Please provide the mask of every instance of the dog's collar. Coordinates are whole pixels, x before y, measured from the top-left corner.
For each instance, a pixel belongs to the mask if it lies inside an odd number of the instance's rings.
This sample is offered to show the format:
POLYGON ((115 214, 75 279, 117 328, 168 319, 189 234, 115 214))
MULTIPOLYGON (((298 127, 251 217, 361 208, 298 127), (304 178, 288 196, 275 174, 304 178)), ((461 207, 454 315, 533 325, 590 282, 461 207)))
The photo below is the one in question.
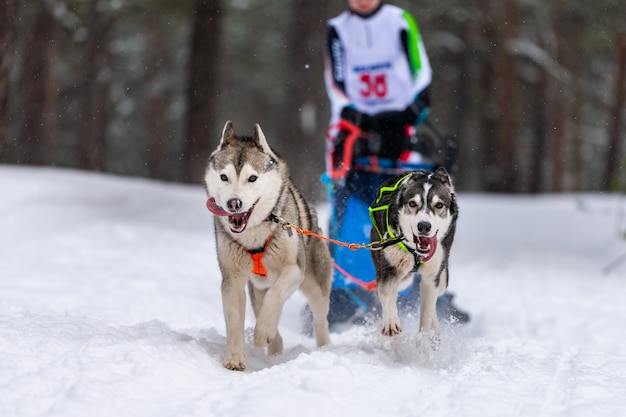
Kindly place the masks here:
MULTIPOLYGON (((396 244, 403 250, 413 255, 414 259, 414 263, 413 272, 417 272, 418 268, 424 263, 416 250, 406 245, 403 241, 406 240, 402 234, 399 237, 388 240, 383 244, 381 246, 383 249, 388 246, 396 244)), ((379 236, 381 239, 383 238, 379 236)))
POLYGON ((414 263, 413 272, 416 272, 423 262, 416 250, 406 245, 404 242, 406 239, 402 234, 397 237, 394 234, 389 225, 387 225, 387 232, 391 237, 391 239, 384 240, 379 231, 379 238, 385 242, 381 246, 382 250, 383 249, 388 246, 397 245, 404 251, 409 253, 413 255, 414 259, 414 263))
POLYGON ((281 223, 281 219, 279 217, 272 213, 271 212, 265 220, 266 221, 268 221, 279 224, 281 223))
POLYGON ((417 253, 417 251, 410 249, 412 248, 407 248, 409 251, 414 257, 414 266, 412 272, 417 272, 419 268, 423 263, 423 262, 420 257, 417 253))
POLYGON ((291 237, 293 233, 291 228, 295 226, 284 219, 275 215, 276 214, 270 213, 268 217, 264 220, 280 225, 284 230, 286 230, 289 236, 290 237, 291 237))

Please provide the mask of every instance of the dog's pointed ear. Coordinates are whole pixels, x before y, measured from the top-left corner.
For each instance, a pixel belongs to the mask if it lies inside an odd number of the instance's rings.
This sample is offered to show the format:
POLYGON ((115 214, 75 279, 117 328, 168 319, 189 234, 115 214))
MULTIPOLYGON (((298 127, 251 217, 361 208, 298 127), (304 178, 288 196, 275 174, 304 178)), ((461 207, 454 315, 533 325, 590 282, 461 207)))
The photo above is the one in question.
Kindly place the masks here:
POLYGON ((406 188, 407 187, 415 183, 424 178, 427 178, 430 173, 426 171, 424 171, 418 170, 420 171, 415 171, 410 174, 412 175, 406 176, 406 178, 398 185, 398 189, 406 188))
POLYGON ((415 171, 411 174, 412 175, 406 179, 405 182, 415 182, 421 179, 428 177, 429 173, 426 171, 418 170, 420 171, 415 171))
POLYGON ((442 167, 439 167, 433 174, 433 178, 434 178, 441 182, 448 188, 449 188, 450 192, 454 193, 454 189, 451 178, 446 169, 442 167))
POLYGON ((253 139, 255 143, 259 144, 265 153, 272 155, 274 155, 274 153, 267 142, 266 138, 259 124, 257 122, 255 125, 254 135, 253 139))
MULTIPOLYGON (((395 199, 395 203, 399 206, 402 206, 404 203, 404 195, 403 190, 407 188, 412 184, 419 180, 422 177, 426 174, 420 171, 415 171, 410 175, 406 176, 401 182, 397 184, 397 188, 395 190, 392 198, 395 199)), ((395 179, 389 183, 392 184, 398 179, 395 179)))
POLYGON ((221 148, 225 145, 232 141, 236 140, 236 136, 232 121, 228 120, 225 124, 224 128, 223 129, 219 147, 221 148))

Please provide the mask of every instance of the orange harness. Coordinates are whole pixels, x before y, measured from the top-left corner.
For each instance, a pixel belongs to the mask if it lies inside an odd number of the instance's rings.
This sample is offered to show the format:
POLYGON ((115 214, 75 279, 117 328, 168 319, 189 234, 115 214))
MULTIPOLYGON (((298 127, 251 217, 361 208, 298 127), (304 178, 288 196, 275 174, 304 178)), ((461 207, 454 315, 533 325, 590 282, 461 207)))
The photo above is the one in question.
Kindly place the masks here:
POLYGON ((259 275, 263 277, 267 277, 267 272, 262 262, 262 258, 272 238, 271 232, 265 244, 262 248, 258 249, 249 250, 242 246, 242 247, 251 257, 253 264, 252 272, 257 275, 259 275))

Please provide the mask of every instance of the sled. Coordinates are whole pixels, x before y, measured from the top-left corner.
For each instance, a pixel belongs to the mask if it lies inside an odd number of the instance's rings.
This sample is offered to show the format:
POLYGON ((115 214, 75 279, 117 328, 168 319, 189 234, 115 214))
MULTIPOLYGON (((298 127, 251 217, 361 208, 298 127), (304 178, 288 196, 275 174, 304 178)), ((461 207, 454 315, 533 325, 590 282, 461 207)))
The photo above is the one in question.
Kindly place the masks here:
MULTIPOLYGON (((369 134, 346 120, 341 121, 329 129, 327 137, 334 152, 339 151, 333 142, 340 131, 344 132, 340 158, 330 153, 329 166, 333 167, 321 177, 327 189, 330 204, 329 235, 331 239, 349 243, 369 243, 372 224, 369 215, 368 207, 374 201, 378 188, 386 179, 414 170, 433 170, 442 165, 451 172, 455 171, 457 145, 455 138, 444 136, 434 124, 426 120, 417 128, 411 127, 407 135, 407 146, 398 160, 385 159, 370 155, 360 155, 355 150, 361 147, 358 141, 369 140, 369 134)), ((369 313, 375 311, 378 305, 375 268, 369 250, 356 250, 340 245, 331 245, 330 249, 334 262, 334 274, 330 302, 329 323, 334 330, 343 324, 350 325, 366 319, 369 313)), ((417 311, 419 292, 419 280, 415 279, 410 287, 399 294, 399 309, 407 307, 417 311)))

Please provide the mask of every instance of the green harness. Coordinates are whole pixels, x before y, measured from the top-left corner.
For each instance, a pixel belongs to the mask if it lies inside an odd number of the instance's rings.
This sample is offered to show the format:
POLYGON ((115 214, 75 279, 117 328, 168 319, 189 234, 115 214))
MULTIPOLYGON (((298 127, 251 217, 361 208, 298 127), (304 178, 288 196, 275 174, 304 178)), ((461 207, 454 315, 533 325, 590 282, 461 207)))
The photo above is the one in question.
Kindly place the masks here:
POLYGON ((413 253, 414 251, 411 250, 403 243, 404 237, 395 235, 389 223, 389 206, 391 198, 393 194, 405 179, 412 175, 412 173, 407 173, 390 186, 381 187, 377 198, 368 208, 371 221, 377 232, 382 242, 385 234, 383 230, 390 239, 391 244, 398 244, 404 251, 413 253), (385 225, 379 225, 376 220, 374 214, 377 212, 384 212, 385 225))
POLYGON ((368 208, 372 223, 378 233, 380 241, 385 243, 380 246, 385 247, 394 244, 398 245, 406 252, 411 253, 414 257, 414 263, 413 272, 416 272, 422 263, 422 261, 416 251, 406 246, 403 241, 406 240, 404 236, 396 236, 393 231, 389 223, 389 206, 391 198, 393 194, 404 180, 413 174, 407 173, 390 186, 381 187, 377 198, 368 208), (374 215, 377 212, 384 212, 385 225, 381 225, 376 222, 374 215), (385 240, 383 230, 390 239, 385 240))
POLYGON ((414 262, 413 272, 417 272, 419 266, 423 263, 416 251, 406 246, 403 241, 406 240, 404 236, 396 236, 393 231, 389 223, 389 206, 391 198, 393 194, 404 180, 413 174, 408 172, 407 174, 399 178, 393 185, 380 188, 377 199, 368 208, 371 220, 373 225, 377 231, 381 242, 385 241, 383 231, 385 230, 390 239, 380 246, 385 247, 394 244, 399 245, 403 251, 413 254, 414 262), (384 212, 385 225, 379 225, 376 221, 374 215, 375 212, 380 212, 384 212))

